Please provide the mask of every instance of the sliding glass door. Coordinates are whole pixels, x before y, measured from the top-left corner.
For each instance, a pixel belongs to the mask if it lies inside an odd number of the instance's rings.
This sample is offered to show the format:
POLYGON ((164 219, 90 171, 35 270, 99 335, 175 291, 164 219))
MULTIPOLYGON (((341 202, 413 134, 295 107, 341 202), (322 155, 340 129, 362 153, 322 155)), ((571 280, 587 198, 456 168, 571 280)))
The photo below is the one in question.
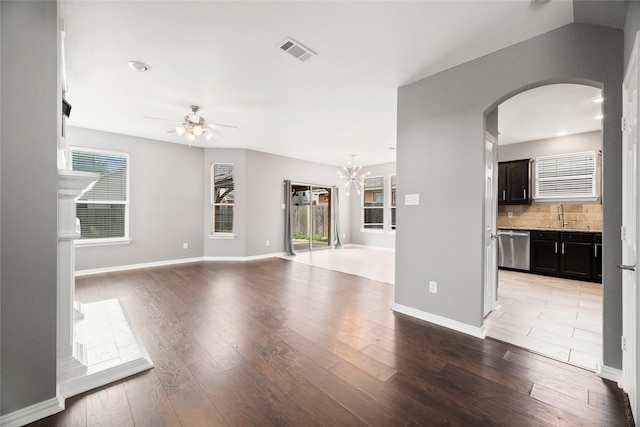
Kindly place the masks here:
POLYGON ((327 248, 331 246, 331 197, 332 188, 306 184, 291 184, 291 214, 292 244, 294 251, 300 251, 316 249, 327 248))

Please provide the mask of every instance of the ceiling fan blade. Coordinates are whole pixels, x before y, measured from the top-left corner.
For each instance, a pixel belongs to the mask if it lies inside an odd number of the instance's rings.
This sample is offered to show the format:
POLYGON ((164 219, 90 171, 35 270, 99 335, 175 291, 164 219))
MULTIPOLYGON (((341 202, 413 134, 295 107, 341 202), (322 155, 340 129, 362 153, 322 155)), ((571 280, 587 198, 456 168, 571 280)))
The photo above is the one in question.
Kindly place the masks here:
POLYGON ((170 130, 166 131, 166 133, 177 133, 175 129, 170 130))
POLYGON ((208 127, 212 129, 221 128, 228 128, 236 130, 240 130, 238 126, 223 124, 213 123, 211 124, 207 124, 208 127))
POLYGON ((168 119, 162 118, 152 117, 148 116, 144 116, 142 117, 146 119, 159 120, 164 121, 175 122, 175 120, 168 119))

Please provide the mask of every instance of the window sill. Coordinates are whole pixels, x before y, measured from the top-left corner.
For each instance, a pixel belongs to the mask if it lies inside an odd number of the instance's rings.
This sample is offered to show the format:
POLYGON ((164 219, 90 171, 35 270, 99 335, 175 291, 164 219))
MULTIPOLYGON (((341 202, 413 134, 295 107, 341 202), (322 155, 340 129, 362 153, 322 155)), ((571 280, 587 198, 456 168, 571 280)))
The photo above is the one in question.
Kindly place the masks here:
POLYGON ((383 234, 384 233, 384 229, 362 229, 361 227, 360 232, 365 233, 379 234, 383 234))
POLYGON ((229 239, 235 239, 236 237, 237 236, 232 233, 213 233, 209 235, 209 238, 213 240, 220 239, 220 240, 229 239))
POLYGON ((78 239, 74 241, 76 247, 91 247, 102 246, 123 245, 127 245, 131 243, 131 239, 127 238, 118 238, 116 239, 78 239))

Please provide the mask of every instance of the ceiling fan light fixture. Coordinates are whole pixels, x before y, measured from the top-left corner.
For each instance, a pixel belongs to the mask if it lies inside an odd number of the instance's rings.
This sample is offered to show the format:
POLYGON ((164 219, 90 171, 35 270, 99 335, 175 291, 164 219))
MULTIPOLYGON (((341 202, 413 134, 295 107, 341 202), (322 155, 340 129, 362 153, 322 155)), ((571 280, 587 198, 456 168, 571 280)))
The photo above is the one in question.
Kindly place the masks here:
POLYGON ((209 132, 204 132, 204 136, 207 141, 210 141, 212 138, 212 134, 209 132))
POLYGON ((186 130, 185 126, 179 126, 175 128, 176 133, 180 136, 182 136, 186 131, 186 130))
POLYGON ((191 142, 195 141, 195 134, 193 132, 189 132, 186 137, 187 140, 191 142))
POLYGON ((193 127, 192 132, 194 135, 199 136, 203 134, 203 130, 202 126, 198 125, 197 125, 193 127))

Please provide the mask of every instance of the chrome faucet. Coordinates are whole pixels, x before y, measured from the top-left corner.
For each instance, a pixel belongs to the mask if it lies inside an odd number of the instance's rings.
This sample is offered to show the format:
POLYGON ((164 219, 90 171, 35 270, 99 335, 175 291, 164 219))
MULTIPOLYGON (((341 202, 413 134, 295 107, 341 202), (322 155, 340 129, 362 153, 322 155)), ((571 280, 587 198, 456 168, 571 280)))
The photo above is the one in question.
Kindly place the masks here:
POLYGON ((570 223, 567 221, 565 221, 565 217, 564 208, 562 203, 561 203, 557 205, 557 218, 560 222, 560 224, 562 228, 566 227, 570 223))

